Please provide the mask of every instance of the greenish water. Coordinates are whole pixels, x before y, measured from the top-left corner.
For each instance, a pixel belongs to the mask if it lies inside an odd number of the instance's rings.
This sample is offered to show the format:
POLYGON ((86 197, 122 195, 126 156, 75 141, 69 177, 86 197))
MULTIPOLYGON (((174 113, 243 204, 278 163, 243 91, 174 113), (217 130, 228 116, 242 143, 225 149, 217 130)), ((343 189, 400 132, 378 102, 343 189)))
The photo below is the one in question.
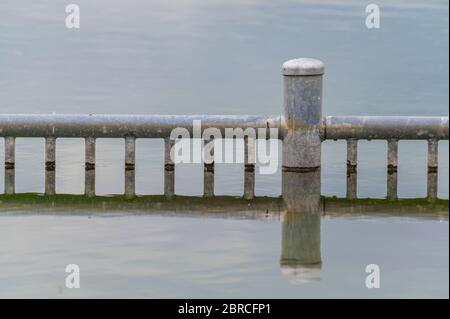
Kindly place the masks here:
MULTIPOLYGON (((448 115, 448 1, 377 1, 381 9, 381 29, 372 31, 365 27, 365 1, 268 1, 246 0, 211 1, 77 0, 81 10, 81 29, 66 30, 64 4, 57 0, 30 1, 1 0, 0 8, 0 113, 134 113, 185 114, 280 114, 282 102, 281 63, 291 58, 308 56, 322 59, 326 65, 324 93, 324 113, 334 115, 448 115)), ((227 216, 197 216, 190 209, 138 215, 134 210, 104 209, 102 213, 59 206, 50 212, 18 200, 15 208, 2 197, 0 203, 0 297, 363 297, 449 297, 448 215, 425 214, 416 205, 384 206, 385 212, 352 215, 355 206, 348 205, 348 214, 326 215, 311 225, 320 226, 320 270, 291 269, 280 266, 284 222, 275 215, 267 218, 236 214, 231 204, 227 216), (365 288, 365 266, 371 263, 379 264, 381 271, 381 289, 365 288), (72 263, 80 265, 81 289, 65 289, 65 266, 72 263)), ((384 198, 386 193, 386 143, 381 141, 361 141, 359 154, 358 193, 360 197, 384 198)), ((401 142, 399 158, 399 196, 403 198, 426 197, 426 142, 401 142)), ((44 192, 44 140, 17 140, 16 192, 44 192)), ((83 140, 57 140, 57 193, 82 194, 84 184, 84 155, 83 140)), ((123 162, 123 140, 98 140, 97 189, 99 195, 122 194, 124 189, 123 162)), ((137 146, 137 192, 141 195, 163 193, 163 143, 158 140, 139 140, 137 146)), ((328 141, 323 145, 322 194, 328 196, 345 196, 345 143, 328 141)), ((238 165, 217 165, 216 195, 241 196, 243 189, 242 167, 238 165)), ((176 193, 183 195, 201 195, 203 191, 202 165, 181 165, 176 171, 176 193)), ((281 193, 281 172, 270 176, 256 175, 256 195, 278 197, 281 193)), ((448 144, 440 142, 439 198, 448 199, 448 144)), ((3 140, 0 140, 0 158, 3 158, 3 140)), ((317 247, 317 241, 301 248, 317 247)))

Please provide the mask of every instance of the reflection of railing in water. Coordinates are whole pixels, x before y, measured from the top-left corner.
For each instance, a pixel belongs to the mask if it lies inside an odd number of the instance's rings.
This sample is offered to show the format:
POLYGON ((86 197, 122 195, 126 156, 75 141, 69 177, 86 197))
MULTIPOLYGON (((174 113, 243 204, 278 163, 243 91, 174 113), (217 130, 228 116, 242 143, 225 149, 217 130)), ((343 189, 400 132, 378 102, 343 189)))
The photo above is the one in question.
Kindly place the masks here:
MULTIPOLYGON (((432 200, 437 199, 438 141, 449 139, 449 117, 371 116, 322 116, 322 87, 324 66, 322 62, 312 59, 294 59, 283 64, 284 88, 284 112, 282 116, 211 116, 207 115, 191 116, 145 115, 0 115, 0 137, 5 137, 5 194, 15 194, 15 139, 19 137, 45 137, 45 160, 46 164, 45 193, 49 195, 55 194, 56 138, 85 138, 85 195, 95 196, 96 138, 125 138, 125 195, 132 198, 135 194, 135 170, 136 138, 161 138, 165 140, 165 171, 164 188, 166 196, 173 196, 175 192, 174 164, 169 155, 174 141, 169 138, 172 130, 176 128, 184 128, 193 136, 193 120, 202 121, 202 135, 206 129, 216 128, 224 137, 225 128, 262 129, 267 137, 269 129, 278 129, 278 138, 283 140, 283 170, 287 172, 303 172, 317 170, 321 165, 321 143, 325 140, 347 139, 347 198, 352 199, 357 197, 357 144, 360 139, 373 139, 388 140, 388 177, 387 198, 397 199, 398 140, 428 140, 428 198, 432 200)), ((245 154, 244 197, 250 199, 254 197, 255 177, 255 164, 249 160, 251 152, 256 151, 250 137, 245 135, 245 154)), ((214 162, 204 166, 204 196, 214 195, 214 162)), ((205 136, 205 143, 213 140, 212 136, 205 136)))
MULTIPOLYGON (((137 196, 132 199, 121 196, 102 196, 88 197, 84 195, 75 195, 61 194, 49 196, 42 194, 27 193, 11 195, 0 195, 0 213, 50 214, 54 213, 59 215, 72 214, 97 214, 117 212, 125 214, 151 214, 201 216, 207 217, 257 219, 280 219, 282 214, 286 212, 286 207, 282 197, 256 197, 250 201, 240 197, 224 196, 202 197, 188 196, 175 196, 169 199, 164 196, 156 195, 137 196)), ((380 216, 407 217, 425 219, 448 219, 449 200, 437 200, 430 203, 427 198, 401 199, 393 200, 365 198, 350 200, 343 198, 321 196, 319 212, 321 216, 330 216, 334 217, 347 216, 353 217, 364 216, 380 216)))
MULTIPOLYGON (((250 219, 281 219, 281 242, 280 265, 281 271, 291 280, 298 283, 319 280, 322 266, 321 249, 321 216, 328 216, 381 216, 404 217, 426 219, 448 220, 449 208, 448 200, 438 200, 431 202, 427 199, 405 199, 397 200, 375 199, 353 199, 321 197, 314 194, 314 188, 299 188, 285 197, 294 196, 286 202, 282 197, 256 197, 250 201, 244 198, 224 196, 200 197, 174 196, 170 198, 163 196, 139 196, 131 199, 124 196, 98 197, 88 197, 84 195, 54 195, 50 196, 34 194, 0 195, 0 214, 48 214, 65 215, 80 214, 99 215, 117 212, 121 214, 162 214, 166 216, 187 216, 250 219)), ((312 173, 291 173, 299 176, 296 181, 291 181, 290 186, 308 185, 312 173)))
POLYGON ((175 196, 168 198, 162 195, 155 195, 137 196, 131 199, 124 196, 98 196, 90 197, 83 195, 64 195, 60 194, 50 196, 39 194, 16 194, 14 195, 0 195, 0 212, 9 212, 51 213, 55 212, 63 214, 90 213, 95 214, 105 212, 136 213, 172 215, 181 215, 204 216, 210 217, 217 216, 224 218, 230 217, 255 219, 266 218, 279 218, 283 203, 281 197, 257 197, 250 201, 239 197, 223 196, 206 197, 186 196, 175 196))

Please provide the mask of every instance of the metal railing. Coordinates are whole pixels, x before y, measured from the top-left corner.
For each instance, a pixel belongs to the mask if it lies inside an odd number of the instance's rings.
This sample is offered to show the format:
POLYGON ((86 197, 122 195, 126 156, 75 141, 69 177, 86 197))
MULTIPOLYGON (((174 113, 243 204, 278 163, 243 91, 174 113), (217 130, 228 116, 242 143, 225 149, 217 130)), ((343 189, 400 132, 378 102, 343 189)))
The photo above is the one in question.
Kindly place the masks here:
MULTIPOLYGON (((437 199, 438 141, 449 139, 449 117, 353 116, 322 116, 322 86, 324 70, 323 62, 313 59, 294 59, 283 64, 284 92, 284 113, 280 116, 217 116, 201 115, 195 116, 171 115, 34 115, 6 114, 0 115, 0 136, 5 138, 5 194, 15 194, 15 138, 36 137, 45 138, 45 194, 55 195, 56 145, 56 138, 85 138, 85 193, 89 196, 95 195, 96 138, 125 138, 125 195, 132 198, 135 194, 135 172, 136 138, 161 138, 165 140, 165 163, 164 194, 172 197, 175 193, 174 165, 169 154, 175 141, 169 138, 173 129, 182 127, 192 134, 194 121, 201 121, 202 134, 205 130, 214 128, 223 134, 226 128, 255 129, 258 137, 264 133, 264 138, 269 136, 269 129, 278 129, 278 139, 283 140, 283 180, 285 173, 311 172, 321 169, 321 145, 324 140, 347 140, 347 198, 354 200, 357 196, 357 146, 360 139, 371 139, 387 140, 388 146, 387 156, 388 164, 387 198, 397 199, 398 140, 428 140, 428 166, 427 197, 431 200, 437 199)), ((244 199, 254 198, 255 178, 255 164, 249 160, 249 155, 254 150, 246 135, 245 147, 244 199)), ((214 163, 207 163, 204 170, 204 193, 206 197, 214 195, 214 163)))

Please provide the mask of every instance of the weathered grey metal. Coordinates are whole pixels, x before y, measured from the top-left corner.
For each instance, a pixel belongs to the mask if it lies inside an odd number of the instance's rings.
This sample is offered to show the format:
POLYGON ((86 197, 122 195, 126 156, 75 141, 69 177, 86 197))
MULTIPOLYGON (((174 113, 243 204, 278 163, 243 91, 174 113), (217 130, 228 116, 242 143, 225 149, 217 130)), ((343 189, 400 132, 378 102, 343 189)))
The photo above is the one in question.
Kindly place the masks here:
POLYGON ((134 170, 135 168, 136 147, 136 140, 133 136, 129 136, 125 138, 125 165, 127 170, 134 170))
POLYGON ((85 139, 85 195, 90 196, 95 196, 95 178, 96 156, 96 142, 95 138, 89 137, 85 139))
POLYGON ((347 170, 350 171, 355 171, 357 168, 358 160, 357 162, 358 148, 358 140, 354 139, 350 139, 348 140, 347 141, 347 170))
MULTIPOLYGON (((0 136, 5 137, 9 136, 18 137, 55 137, 59 138, 66 137, 86 138, 90 137, 101 138, 123 138, 130 136, 137 138, 168 138, 174 128, 186 128, 192 136, 193 122, 197 120, 201 121, 202 129, 218 128, 225 137, 225 128, 256 128, 267 129, 265 136, 269 136, 268 128, 280 128, 281 117, 263 116, 204 115, 79 115, 67 114, 39 115, 5 114, 0 116, 0 136)), ((258 137, 258 130, 255 131, 258 137)))
POLYGON ((248 200, 254 199, 255 195, 255 170, 249 170, 247 167, 244 173, 244 198, 248 200))
MULTIPOLYGON (((255 116, 179 115, 53 115, 0 114, 0 137, 10 138, 21 137, 50 137, 61 138, 65 137, 98 138, 124 138, 129 135, 138 138, 169 138, 171 130, 177 127, 185 128, 191 132, 194 120, 202 120, 202 129, 216 127, 225 135, 224 128, 276 128, 280 130, 278 137, 282 140, 294 123, 299 123, 285 116, 283 121, 280 116, 255 116)), ((322 139, 396 139, 400 140, 409 139, 422 139, 449 140, 449 117, 372 116, 327 116, 322 118, 321 122, 318 128, 322 139)), ((318 113, 304 119, 308 124, 317 121, 318 113)), ((285 79, 295 79, 295 77, 285 77, 285 79)), ((291 107, 295 101, 290 100, 291 107)))
POLYGON ((321 195, 321 170, 319 169, 307 172, 302 172, 282 171, 282 195, 286 210, 290 212, 305 213, 319 213, 321 208, 320 203, 321 195))
POLYGON ((5 169, 5 184, 4 182, 5 194, 7 195, 11 195, 15 193, 15 169, 13 168, 5 169))
POLYGON ((358 189, 357 186, 358 185, 357 180, 357 170, 353 170, 355 171, 347 171, 346 188, 346 198, 350 200, 353 200, 357 198, 358 189))
POLYGON ((430 140, 428 140, 428 151, 427 162, 428 170, 432 172, 437 171, 438 167, 438 141, 434 139, 430 140))
POLYGON ((244 161, 245 165, 244 174, 244 198, 250 200, 254 198, 255 194, 255 140, 247 138, 244 139, 244 161))
POLYGON ((4 182, 5 194, 15 194, 15 137, 5 137, 5 180, 4 182))
POLYGON ((45 139, 45 160, 46 170, 55 170, 56 158, 56 138, 52 137, 49 137, 45 139))
POLYGON ((10 136, 6 136, 8 137, 5 137, 5 168, 8 169, 13 169, 15 166, 15 137, 10 136))
POLYGON ((129 198, 135 196, 135 178, 136 144, 136 139, 130 135, 125 138, 125 195, 129 198))
POLYGON ((204 191, 203 193, 205 197, 210 197, 214 196, 215 180, 214 175, 215 171, 214 154, 214 140, 209 139, 204 141, 204 152, 205 156, 204 157, 205 161, 204 166, 204 191), (209 157, 207 156, 209 151, 209 157))
POLYGON ((397 171, 389 172, 388 170, 387 181, 387 198, 390 200, 396 200, 398 197, 398 175, 397 171))
POLYGON ((392 139, 388 141, 387 154, 387 198, 391 200, 397 199, 398 187, 398 172, 397 174, 398 166, 398 140, 392 139))
MULTIPOLYGON (((322 117, 322 84, 325 65, 320 61, 313 59, 294 59, 283 64, 282 70, 284 81, 284 112, 282 116, 193 115, 72 115, 68 114, 36 115, 6 114, 0 116, 0 137, 5 137, 5 194, 15 193, 15 139, 23 137, 40 137, 46 139, 46 160, 45 193, 49 195, 55 194, 56 177, 55 169, 56 161, 56 138, 85 138, 86 152, 85 195, 95 196, 95 150, 96 138, 125 138, 125 194, 129 197, 135 196, 135 159, 137 138, 165 138, 165 161, 164 194, 169 197, 175 195, 175 165, 169 156, 174 143, 169 137, 175 128, 185 128, 193 137, 194 121, 201 121, 202 129, 200 133, 207 129, 216 129, 225 137, 227 128, 254 129, 257 138, 270 136, 270 129, 278 129, 278 138, 283 140, 283 170, 287 172, 307 172, 317 170, 321 164, 321 141, 329 139, 347 139, 347 198, 354 200, 357 195, 357 144, 359 139, 379 139, 388 140, 388 167, 387 196, 391 199, 397 199, 398 140, 415 139, 428 139, 428 198, 434 200, 437 196, 438 140, 449 139, 449 117, 357 116, 330 116, 322 117)), ((252 199, 255 195, 255 176, 254 147, 246 137, 245 146, 244 199, 252 199)), ((204 187, 204 196, 209 197, 214 195, 214 157, 212 161, 205 164, 204 187)), ((283 187, 289 183, 283 181, 283 187)))
POLYGON ((54 170, 46 170, 45 175, 45 195, 51 196, 56 194, 56 171, 54 170))
POLYGON ((172 197, 175 193, 175 166, 171 158, 171 151, 175 141, 165 137, 164 142, 164 194, 168 197, 172 197))
POLYGON ((449 140, 449 117, 426 117, 404 116, 326 116, 323 123, 324 127, 324 139, 338 140, 339 139, 378 139, 387 140, 391 139, 404 140, 436 139, 437 140, 444 139, 449 140))
POLYGON ((45 195, 54 195, 56 192, 56 171, 55 173, 56 165, 56 138, 52 137, 48 137, 45 141, 45 195))
POLYGON ((438 190, 438 142, 436 139, 428 140, 428 145, 427 164, 428 168, 427 183, 427 195, 429 200, 434 200, 437 198, 438 190))
POLYGON ((433 201, 437 199, 438 195, 438 175, 437 171, 433 171, 435 172, 429 172, 427 175, 427 197, 429 201, 433 201))
POLYGON ((356 199, 357 197, 357 176, 358 154, 358 140, 354 139, 348 139, 347 142, 347 172, 346 193, 346 197, 351 200, 356 199))
POLYGON ((398 165, 398 140, 393 139, 389 139, 391 140, 388 140, 387 161, 387 165, 388 171, 397 171, 398 165))
POLYGON ((205 165, 204 170, 204 188, 203 195, 206 197, 210 197, 214 196, 214 191, 215 185, 214 180, 215 182, 214 174, 214 170, 210 170, 207 165, 205 165))
POLYGON ((282 124, 284 129, 283 154, 283 169, 295 171, 301 170, 316 169, 320 167, 321 163, 321 140, 322 112, 322 93, 324 66, 322 62, 314 59, 294 59, 284 63, 282 69, 284 81, 284 115, 282 124))
POLYGON ((90 170, 86 170, 85 173, 85 195, 89 197, 91 197, 95 196, 95 192, 96 192, 95 188, 96 182, 96 173, 94 169, 90 170))

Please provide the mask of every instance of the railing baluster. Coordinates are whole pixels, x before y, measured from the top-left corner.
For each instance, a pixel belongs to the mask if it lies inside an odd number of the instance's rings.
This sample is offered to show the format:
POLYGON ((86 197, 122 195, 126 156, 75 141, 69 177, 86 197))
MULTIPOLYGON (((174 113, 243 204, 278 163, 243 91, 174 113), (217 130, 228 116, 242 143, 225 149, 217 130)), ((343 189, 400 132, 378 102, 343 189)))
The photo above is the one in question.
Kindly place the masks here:
POLYGON ((47 137, 45 140, 45 195, 55 195, 56 191, 56 138, 52 137, 47 137))
POLYGON ((136 146, 136 141, 135 137, 129 136, 125 138, 125 197, 131 197, 135 196, 135 168, 136 146))
POLYGON ((244 140, 245 163, 244 184, 244 198, 250 200, 254 198, 255 194, 255 140, 246 136, 244 140))
POLYGON ((428 199, 432 201, 437 198, 438 188, 438 140, 431 139, 433 140, 428 140, 428 153, 427 164, 428 168, 427 181, 427 195, 428 199))
POLYGON ((5 194, 11 195, 15 193, 15 137, 5 137, 5 142, 4 140, 5 146, 5 194))
POLYGON ((214 154, 214 139, 204 140, 204 151, 205 157, 204 155, 205 160, 204 167, 204 197, 210 197, 214 196, 215 181, 215 177, 214 175, 215 171, 214 154))
POLYGON ((354 139, 348 139, 347 142, 347 195, 346 195, 348 199, 356 199, 357 197, 357 153, 358 140, 354 139))
POLYGON ((90 196, 95 196, 95 177, 96 155, 96 141, 94 137, 90 137, 85 139, 85 195, 90 196))
POLYGON ((388 199, 394 200, 398 198, 398 140, 388 140, 387 163, 387 195, 388 199))
POLYGON ((175 193, 175 166, 171 158, 171 151, 175 141, 169 138, 165 138, 167 139, 164 139, 164 147, 165 159, 164 172, 165 170, 164 177, 164 194, 169 197, 173 196, 175 193))

